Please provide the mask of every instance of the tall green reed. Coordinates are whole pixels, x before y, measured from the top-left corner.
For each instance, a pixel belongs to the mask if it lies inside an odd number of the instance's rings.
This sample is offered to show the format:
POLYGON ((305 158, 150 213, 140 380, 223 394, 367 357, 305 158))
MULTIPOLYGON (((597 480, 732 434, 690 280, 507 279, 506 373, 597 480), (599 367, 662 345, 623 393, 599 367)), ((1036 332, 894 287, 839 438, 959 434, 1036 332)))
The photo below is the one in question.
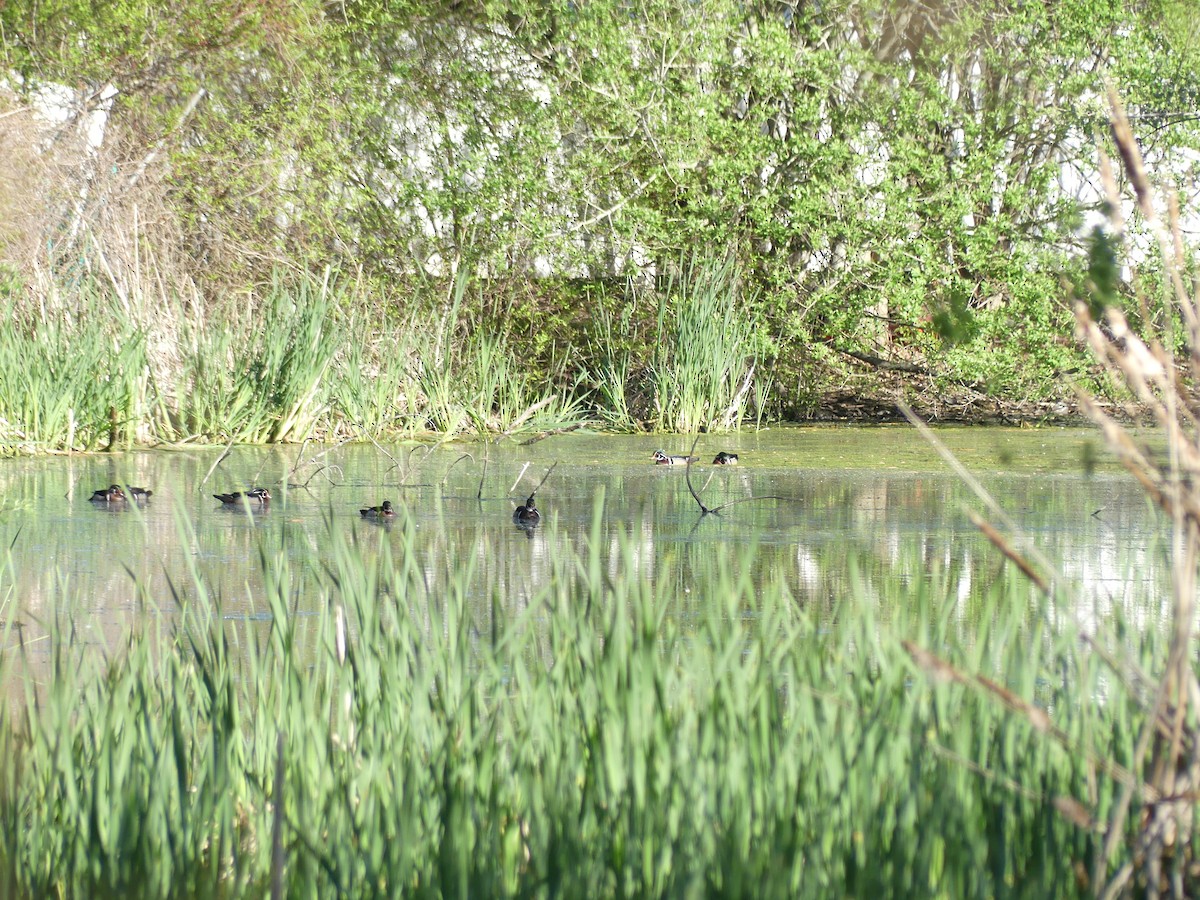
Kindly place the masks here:
POLYGON ((264 299, 242 311, 228 310, 228 322, 196 321, 186 339, 178 389, 167 414, 180 432, 255 443, 305 439, 328 414, 329 388, 326 374, 346 336, 334 324, 342 291, 328 272, 320 283, 306 278, 290 284, 278 276, 270 286, 264 299))
POLYGON ((83 653, 69 628, 53 633, 53 678, 0 710, 0 868, 7 892, 22 895, 152 896, 263 893, 270 876, 275 809, 281 805, 283 878, 288 895, 738 894, 779 897, 900 893, 950 897, 1075 894, 1074 863, 1089 853, 1088 838, 1053 812, 1054 797, 1089 781, 1088 750, 1131 754, 1133 702, 1120 690, 1092 703, 1101 688, 1095 668, 1076 659, 1074 631, 1046 627, 1045 599, 1003 574, 976 598, 978 620, 961 621, 955 583, 935 567, 915 582, 855 570, 852 590, 829 611, 806 610, 780 583, 755 585, 746 574, 754 547, 707 554, 708 566, 684 579, 669 559, 652 575, 636 566, 638 529, 632 526, 612 551, 601 539, 602 498, 597 500, 590 539, 551 556, 549 585, 524 602, 472 594, 471 556, 430 566, 415 540, 417 523, 403 516, 392 529, 331 530, 314 566, 295 571, 269 531, 260 543, 261 615, 229 620, 196 571, 175 589, 178 623, 168 635, 138 630, 105 657, 83 653), (918 683, 902 640, 937 648, 1050 710, 1076 751, 1048 747, 1030 724, 1009 719, 961 683, 918 683))
POLYGON ((601 415, 620 427, 647 425, 655 430, 693 432, 702 429, 720 431, 737 429, 747 418, 750 401, 762 396, 754 393, 756 364, 753 349, 752 332, 733 259, 694 254, 682 260, 669 275, 665 287, 655 290, 656 318, 649 360, 633 357, 640 342, 635 338, 632 311, 636 296, 627 303, 618 321, 601 307, 598 330, 603 350, 591 376, 602 404, 601 415))
POLYGON ((0 314, 8 325, 0 330, 0 454, 54 450, 93 449, 116 440, 123 443, 132 438, 138 419, 145 414, 147 352, 145 335, 131 323, 112 319, 101 295, 94 291, 80 291, 80 306, 73 321, 55 315, 34 322, 19 314, 10 301, 0 314))
POLYGON ((482 434, 536 428, 549 429, 585 419, 585 411, 571 388, 538 385, 527 367, 523 366, 504 329, 494 330, 467 315, 465 300, 470 281, 465 267, 456 276, 448 305, 434 316, 424 329, 412 328, 424 338, 414 341, 413 380, 419 391, 415 404, 431 430, 447 434, 470 431, 482 434))
POLYGON ((420 392, 412 372, 412 362, 424 337, 409 325, 392 321, 387 317, 378 317, 366 309, 349 314, 347 333, 356 337, 341 344, 331 375, 332 383, 329 390, 335 436, 354 437, 377 437, 404 432, 423 430, 424 424, 414 403, 420 392))
POLYGON ((639 418, 635 413, 636 400, 631 397, 636 369, 629 346, 629 338, 632 331, 632 304, 624 304, 618 318, 602 302, 597 309, 597 333, 600 346, 600 356, 593 378, 599 403, 599 412, 603 419, 621 430, 636 430, 639 418))

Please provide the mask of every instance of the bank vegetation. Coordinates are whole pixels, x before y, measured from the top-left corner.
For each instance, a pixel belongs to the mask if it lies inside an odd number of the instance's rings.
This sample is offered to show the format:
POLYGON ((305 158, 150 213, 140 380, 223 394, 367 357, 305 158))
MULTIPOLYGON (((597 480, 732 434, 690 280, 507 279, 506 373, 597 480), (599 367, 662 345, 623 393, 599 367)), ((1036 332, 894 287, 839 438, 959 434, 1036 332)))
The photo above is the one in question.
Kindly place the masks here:
MULTIPOLYGON (((1104 258, 1096 148, 1109 145, 1104 84, 1119 85, 1151 162, 1185 188, 1195 182, 1199 77, 1195 15, 1183 0, 1069 0, 1060 4, 831 2, 458 3, 186 3, 169 14, 147 1, 110 6, 63 0, 3 5, 0 101, 0 302, 10 327, 0 335, 0 446, 9 452, 98 448, 159 441, 333 439, 353 434, 499 432, 588 421, 619 429, 713 430, 769 420, 893 415, 899 398, 940 419, 1046 420, 1075 412, 1071 381, 1110 388, 1075 339, 1062 283, 1084 285, 1104 258)), ((1132 286, 1119 284, 1121 302, 1138 311, 1132 286)), ((1135 215, 1130 240, 1151 246, 1135 215)))

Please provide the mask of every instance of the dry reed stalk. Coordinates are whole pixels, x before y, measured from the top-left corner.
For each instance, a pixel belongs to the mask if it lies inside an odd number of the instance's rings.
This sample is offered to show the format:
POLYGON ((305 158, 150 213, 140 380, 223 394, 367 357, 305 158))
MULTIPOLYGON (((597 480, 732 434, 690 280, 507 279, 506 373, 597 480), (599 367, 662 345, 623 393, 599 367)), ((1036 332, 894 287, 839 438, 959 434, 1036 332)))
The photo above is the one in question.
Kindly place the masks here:
MULTIPOLYGON (((1118 97, 1110 91, 1112 136, 1144 224, 1156 240, 1167 281, 1165 287, 1166 325, 1138 334, 1119 308, 1074 299, 1078 331, 1110 378, 1127 388, 1139 412, 1152 418, 1166 440, 1166 453, 1156 453, 1084 391, 1078 392, 1082 408, 1100 429, 1108 447, 1172 522, 1172 592, 1169 651, 1161 671, 1149 678, 1134 664, 1102 649, 1098 641, 1085 639, 1148 712, 1130 764, 1123 766, 1085 750, 1089 765, 1121 786, 1107 821, 1097 819, 1093 810, 1071 798, 1055 798, 1054 806, 1067 820, 1104 835, 1085 882, 1101 897, 1117 897, 1138 889, 1150 897, 1188 897, 1200 894, 1200 863, 1191 855, 1197 802, 1200 795, 1200 739, 1195 721, 1200 710, 1200 685, 1193 670, 1196 568, 1200 561, 1200 298, 1185 286, 1187 266, 1176 198, 1166 197, 1167 220, 1158 214, 1158 199, 1118 97), (1136 798, 1140 806, 1128 862, 1111 872, 1116 852, 1129 841, 1127 823, 1136 798), (1177 358, 1174 346, 1182 346, 1183 358, 1177 358)), ((965 673, 914 643, 903 645, 915 664, 934 679, 958 682, 988 694, 1039 731, 1062 744, 1065 738, 1043 711, 981 675, 965 673)), ((971 516, 981 532, 1043 592, 1050 594, 1059 578, 1035 545, 1017 548, 983 517, 971 516)), ((1012 525, 998 505, 920 420, 902 404, 901 409, 984 502, 992 518, 1011 533, 1012 525)), ((1121 236, 1127 225, 1121 214, 1121 195, 1110 159, 1101 151, 1099 167, 1109 206, 1109 239, 1121 236)), ((1144 295, 1137 291, 1141 323, 1155 322, 1144 295)), ((1091 285, 1096 296, 1111 295, 1111 285, 1091 285)))
MULTIPOLYGON (((1183 360, 1175 359, 1170 323, 1164 333, 1135 334, 1119 308, 1107 307, 1097 322, 1098 309, 1079 298, 1073 304, 1079 331, 1110 376, 1126 386, 1167 438, 1165 459, 1147 450, 1128 429, 1113 419, 1088 396, 1080 396, 1086 413, 1100 428, 1110 448, 1172 522, 1172 590, 1170 646, 1132 766, 1146 780, 1140 791, 1127 784, 1110 816, 1103 848, 1094 861, 1092 881, 1100 896, 1115 896, 1136 883, 1150 896, 1193 896, 1200 884, 1191 854, 1197 787, 1200 782, 1200 748, 1195 731, 1195 705, 1200 689, 1191 665, 1194 651, 1195 573, 1200 547, 1200 423, 1197 416, 1197 387, 1200 382, 1200 299, 1187 291, 1184 278, 1186 264, 1175 198, 1167 200, 1168 220, 1164 222, 1139 149, 1119 100, 1111 90, 1112 135, 1144 223, 1156 240, 1167 279, 1166 303, 1182 325, 1183 360), (1120 844, 1135 795, 1141 804, 1132 860, 1108 878, 1110 863, 1120 844)), ((1110 210, 1120 209, 1120 196, 1111 165, 1101 153, 1101 170, 1110 210)), ((1126 224, 1115 214, 1109 224, 1118 235, 1126 224)))

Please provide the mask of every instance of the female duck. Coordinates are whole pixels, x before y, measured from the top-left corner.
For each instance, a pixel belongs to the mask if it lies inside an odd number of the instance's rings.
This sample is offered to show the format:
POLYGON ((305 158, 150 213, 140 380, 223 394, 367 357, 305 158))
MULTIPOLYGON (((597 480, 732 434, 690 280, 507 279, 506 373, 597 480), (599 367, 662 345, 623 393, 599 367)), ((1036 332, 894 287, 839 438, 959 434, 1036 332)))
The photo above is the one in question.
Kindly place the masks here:
POLYGON ((90 499, 91 502, 101 503, 120 502, 124 502, 126 498, 120 486, 116 484, 114 484, 107 488, 94 491, 90 499))
POLYGON ((143 503, 153 494, 152 490, 131 486, 127 487, 128 494, 117 484, 112 484, 108 488, 94 491, 90 498, 90 502, 101 503, 124 503, 131 499, 138 503, 143 503))
POLYGON ((737 454, 720 451, 713 460, 713 465, 735 465, 739 463, 739 458, 737 454))

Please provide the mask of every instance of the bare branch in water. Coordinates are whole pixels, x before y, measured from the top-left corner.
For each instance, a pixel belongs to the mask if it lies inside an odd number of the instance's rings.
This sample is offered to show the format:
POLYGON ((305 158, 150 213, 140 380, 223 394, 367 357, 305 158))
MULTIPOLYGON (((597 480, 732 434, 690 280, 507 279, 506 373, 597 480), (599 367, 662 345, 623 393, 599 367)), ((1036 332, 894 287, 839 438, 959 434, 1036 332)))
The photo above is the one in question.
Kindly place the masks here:
MULTIPOLYGON (((765 500, 774 500, 785 501, 790 499, 776 495, 755 496, 739 498, 711 508, 706 506, 691 481, 691 474, 692 464, 691 458, 695 456, 695 452, 700 436, 698 433, 688 453, 689 460, 686 465, 685 474, 685 480, 690 493, 700 509, 701 517, 711 514, 718 514, 722 510, 741 503, 765 500)), ((715 472, 711 472, 700 490, 706 490, 715 472)))
POLYGON ((213 463, 200 483, 199 488, 202 491, 209 478, 217 468, 230 454, 235 442, 231 440, 220 455, 213 463))
POLYGON ((524 441, 518 442, 518 446, 528 446, 550 437, 576 431, 589 423, 585 420, 566 426, 541 432, 531 438, 524 441))
POLYGON ((691 472, 694 453, 699 441, 700 435, 697 434, 689 451, 685 471, 685 478, 688 489, 699 508, 702 517, 712 512, 703 502, 694 487, 691 481, 691 472))
POLYGON ((444 485, 448 477, 450 472, 458 463, 468 459, 472 460, 474 459, 472 455, 468 453, 464 453, 454 460, 447 468, 446 472, 443 477, 441 484, 444 485))
POLYGON ((390 453, 383 447, 379 443, 371 434, 363 430, 363 432, 376 449, 392 462, 392 469, 399 471, 401 467, 400 462, 390 453))
MULTIPOLYGON (((303 483, 295 484, 291 483, 291 478, 302 466, 314 464, 320 459, 350 442, 349 437, 323 450, 307 460, 304 459, 304 450, 311 441, 305 440, 296 461, 281 482, 286 486, 292 486, 306 488, 315 476, 321 472, 330 471, 342 472, 341 467, 336 465, 324 465, 320 467, 303 483)), ((326 475, 327 479, 332 483, 337 483, 326 475)))
POLYGON ((529 462, 525 462, 522 467, 518 476, 509 490, 510 493, 515 490, 517 486, 523 478, 525 472, 528 468, 530 464, 529 462))
POLYGON ((557 466, 559 461, 557 459, 547 471, 532 493, 531 491, 531 496, 536 494, 537 491, 541 489, 551 474, 557 466))

